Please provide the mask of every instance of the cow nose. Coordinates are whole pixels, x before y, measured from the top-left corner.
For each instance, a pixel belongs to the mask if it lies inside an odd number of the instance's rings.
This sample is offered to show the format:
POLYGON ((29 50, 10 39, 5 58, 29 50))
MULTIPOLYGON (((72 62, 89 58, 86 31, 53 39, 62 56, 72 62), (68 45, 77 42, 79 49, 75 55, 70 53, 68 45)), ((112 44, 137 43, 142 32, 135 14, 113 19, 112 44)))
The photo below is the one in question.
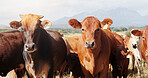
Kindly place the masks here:
POLYGON ((35 49, 35 44, 33 43, 29 43, 31 44, 25 44, 24 47, 25 51, 29 52, 30 51, 34 51, 35 49))
POLYGON ((141 61, 139 58, 138 61, 141 61))
POLYGON ((137 48, 137 44, 132 44, 133 48, 136 49, 137 48))
POLYGON ((85 44, 87 48, 91 48, 95 46, 93 45, 96 43, 92 42, 87 42, 87 40, 85 44))

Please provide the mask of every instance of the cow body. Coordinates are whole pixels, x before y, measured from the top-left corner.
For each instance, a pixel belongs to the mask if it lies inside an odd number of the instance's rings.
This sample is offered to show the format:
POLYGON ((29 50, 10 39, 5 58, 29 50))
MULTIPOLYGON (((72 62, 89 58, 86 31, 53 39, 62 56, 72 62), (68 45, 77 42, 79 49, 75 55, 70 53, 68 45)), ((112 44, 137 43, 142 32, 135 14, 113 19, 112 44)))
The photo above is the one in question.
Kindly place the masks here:
POLYGON ((113 34, 116 39, 115 41, 116 45, 116 49, 115 50, 117 51, 113 51, 111 54, 111 56, 110 60, 113 67, 113 72, 112 70, 113 78, 117 78, 117 77, 121 78, 123 76, 125 78, 127 77, 128 73, 128 69, 129 59, 125 57, 128 55, 128 54, 124 46, 124 44, 123 40, 121 36, 115 33, 113 33, 113 34))
MULTIPOLYGON (((54 74, 57 70, 63 71, 65 66, 63 65, 65 64, 67 51, 66 46, 63 39, 62 38, 61 34, 57 33, 59 32, 51 31, 46 31, 46 30, 42 28, 44 28, 44 24, 50 24, 52 23, 47 23, 50 21, 45 21, 43 22, 39 20, 44 16, 41 16, 32 14, 28 14, 26 15, 22 15, 20 16, 22 19, 19 26, 20 27, 22 28, 22 31, 25 43, 24 46, 24 50, 23 54, 26 66, 25 64, 25 66, 30 76, 35 78, 38 77, 52 78, 54 74)), ((18 28, 18 25, 16 25, 16 28, 18 28)), ((13 22, 12 24, 14 24, 13 22)))
POLYGON ((97 49, 89 51, 89 49, 87 49, 84 47, 85 41, 84 43, 82 38, 80 38, 77 48, 78 46, 78 54, 81 64, 83 68, 84 73, 86 77, 93 77, 90 75, 89 76, 89 71, 93 76, 94 78, 95 77, 100 74, 100 77, 106 77, 108 68, 110 53, 111 51, 110 40, 106 34, 107 33, 102 32, 104 31, 102 30, 101 38, 100 42, 101 46, 99 49, 97 49), (107 47, 107 49, 106 49, 102 47, 107 47))
MULTIPOLYGON (((23 50, 23 45, 24 45, 21 32, 17 31, 12 31, 8 32, 1 32, 0 35, 0 75, 5 76, 6 76, 8 72, 14 69, 16 69, 16 72, 18 77, 23 77, 19 75, 19 70, 17 73, 17 69, 18 69, 20 64, 24 65, 24 62, 22 54, 23 50)), ((23 69, 24 69, 23 65, 22 68, 23 69)))
POLYGON ((112 51, 116 50, 112 48, 116 47, 113 42, 110 42, 115 39, 115 38, 110 31, 106 30, 103 30, 101 25, 107 25, 102 22, 100 22, 97 18, 93 17, 87 17, 81 22, 80 22, 75 19, 71 19, 70 18, 69 23, 73 28, 78 29, 80 29, 81 27, 82 33, 82 34, 79 39, 77 45, 77 49, 79 58, 83 72, 86 78, 98 77, 102 78, 106 78, 108 69, 110 55, 111 51, 112 51))

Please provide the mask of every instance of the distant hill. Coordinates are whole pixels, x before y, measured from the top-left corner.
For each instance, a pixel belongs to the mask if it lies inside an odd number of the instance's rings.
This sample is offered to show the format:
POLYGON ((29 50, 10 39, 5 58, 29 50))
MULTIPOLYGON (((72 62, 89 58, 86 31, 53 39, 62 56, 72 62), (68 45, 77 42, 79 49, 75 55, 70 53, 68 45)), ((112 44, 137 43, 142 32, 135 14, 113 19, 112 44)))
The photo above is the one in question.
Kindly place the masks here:
POLYGON ((0 25, 0 29, 10 29, 10 27, 6 25, 0 25))
POLYGON ((55 27, 61 28, 65 27, 70 28, 72 27, 68 26, 68 20, 72 18, 79 19, 77 20, 81 21, 85 18, 89 16, 93 16, 97 17, 100 21, 103 21, 103 19, 108 18, 109 18, 113 19, 113 23, 112 27, 119 27, 123 26, 121 27, 137 26, 140 27, 138 26, 143 26, 148 25, 148 16, 142 16, 137 12, 136 11, 125 8, 116 8, 118 9, 107 10, 109 11, 101 10, 99 8, 99 10, 92 12, 83 12, 73 16, 74 17, 64 17, 53 22, 53 26, 51 27, 55 28, 53 27, 57 28, 55 27))

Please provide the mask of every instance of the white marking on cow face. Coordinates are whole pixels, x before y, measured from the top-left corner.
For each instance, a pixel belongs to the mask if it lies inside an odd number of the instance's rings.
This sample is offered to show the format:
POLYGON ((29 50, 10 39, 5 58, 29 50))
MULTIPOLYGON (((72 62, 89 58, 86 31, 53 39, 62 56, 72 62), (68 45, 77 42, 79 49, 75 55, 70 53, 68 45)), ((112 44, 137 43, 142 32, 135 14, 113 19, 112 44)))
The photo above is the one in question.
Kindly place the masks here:
POLYGON ((142 37, 138 36, 133 36, 135 35, 131 34, 132 46, 135 50, 136 48, 140 49, 141 47, 142 41, 142 37))
POLYGON ((103 29, 107 29, 108 28, 108 24, 104 25, 103 29))
POLYGON ((31 57, 27 52, 23 51, 23 57, 25 62, 25 66, 28 72, 32 77, 33 75, 33 78, 36 78, 35 74, 35 70, 33 69, 34 63, 34 62, 31 57))
POLYGON ((140 51, 136 48, 137 49, 133 49, 133 53, 135 57, 135 59, 137 62, 141 62, 142 60, 142 56, 140 51))

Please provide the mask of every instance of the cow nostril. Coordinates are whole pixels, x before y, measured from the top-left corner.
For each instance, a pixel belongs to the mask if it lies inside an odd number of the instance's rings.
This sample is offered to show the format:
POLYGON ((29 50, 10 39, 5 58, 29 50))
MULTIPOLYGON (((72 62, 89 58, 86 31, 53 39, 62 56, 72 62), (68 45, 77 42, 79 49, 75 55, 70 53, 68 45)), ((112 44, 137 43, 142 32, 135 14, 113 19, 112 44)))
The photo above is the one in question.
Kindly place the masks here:
POLYGON ((28 45, 25 45, 25 48, 28 48, 28 45))
POLYGON ((86 46, 88 44, 86 41, 86 46))
POLYGON ((32 49, 36 48, 35 47, 35 45, 32 45, 32 49))
POLYGON ((137 47, 137 45, 136 44, 132 44, 133 48, 136 49, 137 47))
POLYGON ((92 48, 94 46, 94 42, 92 42, 92 48))
POLYGON ((141 61, 139 58, 138 61, 141 61))

